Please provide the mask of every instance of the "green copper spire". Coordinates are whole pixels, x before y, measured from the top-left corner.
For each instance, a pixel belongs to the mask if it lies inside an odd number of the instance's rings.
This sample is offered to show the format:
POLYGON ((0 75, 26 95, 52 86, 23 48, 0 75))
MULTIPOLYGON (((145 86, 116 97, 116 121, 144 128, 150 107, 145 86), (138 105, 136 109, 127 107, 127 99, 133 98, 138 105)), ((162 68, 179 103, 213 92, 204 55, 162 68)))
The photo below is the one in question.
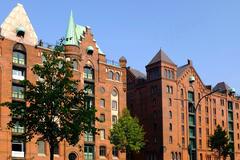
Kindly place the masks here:
POLYGON ((68 25, 67 33, 66 33, 64 45, 74 45, 78 46, 78 43, 75 28, 76 30, 76 26, 74 20, 72 10, 71 12, 68 25))

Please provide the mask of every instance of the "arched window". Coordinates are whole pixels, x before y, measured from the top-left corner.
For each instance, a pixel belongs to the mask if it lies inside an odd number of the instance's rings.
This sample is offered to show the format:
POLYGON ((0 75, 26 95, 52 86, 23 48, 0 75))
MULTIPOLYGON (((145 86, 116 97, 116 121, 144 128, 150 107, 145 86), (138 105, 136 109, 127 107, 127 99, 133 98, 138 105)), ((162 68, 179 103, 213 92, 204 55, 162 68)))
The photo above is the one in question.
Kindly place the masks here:
POLYGON ((13 53, 12 62, 15 64, 26 65, 26 50, 24 46, 22 44, 18 43, 14 45, 13 49, 13 53))
POLYGON ((86 79, 93 80, 94 78, 94 69, 90 67, 84 67, 84 78, 86 79))
POLYGON ((116 79, 116 81, 120 81, 120 74, 118 73, 116 73, 115 81, 116 79))
POLYGON ((112 96, 116 97, 118 94, 118 92, 114 89, 113 88, 112 95, 112 96))
POLYGON ((108 74, 108 79, 114 80, 112 79, 114 79, 113 76, 114 78, 114 73, 111 71, 109 71, 108 74))
POLYGON ((74 70, 78 70, 78 63, 76 59, 75 58, 72 62, 73 68, 74 70))

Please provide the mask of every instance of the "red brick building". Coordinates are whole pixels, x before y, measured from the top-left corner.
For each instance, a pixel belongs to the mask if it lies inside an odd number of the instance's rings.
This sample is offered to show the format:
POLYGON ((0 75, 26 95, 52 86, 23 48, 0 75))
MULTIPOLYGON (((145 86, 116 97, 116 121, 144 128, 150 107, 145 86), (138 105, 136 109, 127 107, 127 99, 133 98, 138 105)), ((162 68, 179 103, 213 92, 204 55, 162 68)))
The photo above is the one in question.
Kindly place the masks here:
MULTIPOLYGON (((109 135, 109 130, 114 122, 116 122, 121 112, 126 106, 126 60, 123 56, 118 62, 110 61, 106 59, 106 55, 101 51, 94 38, 90 27, 87 27, 75 24, 72 13, 71 14, 65 39, 65 56, 72 60, 74 68, 74 78, 80 79, 79 89, 82 89, 88 85, 87 93, 90 95, 86 104, 95 106, 97 110, 96 116, 100 118, 102 122, 96 122, 95 126, 100 129, 99 134, 95 135, 87 133, 83 134, 79 143, 75 146, 70 146, 64 141, 59 144, 55 151, 55 160, 78 160, 83 159, 87 160, 100 159, 114 159, 125 160, 126 155, 116 150, 110 143, 108 139, 109 135)), ((45 47, 41 40, 39 41, 32 25, 22 5, 18 4, 12 11, 2 24, 0 30, 0 102, 13 101, 21 103, 25 103, 21 91, 25 88, 19 84, 19 80, 27 79, 33 82, 38 80, 30 70, 36 64, 41 64, 44 60, 41 53, 51 51, 51 46, 45 47)), ((10 120, 8 107, 0 107, 0 159, 5 160, 9 159, 44 160, 49 159, 49 147, 47 143, 34 138, 31 142, 27 143, 22 142, 19 137, 24 131, 23 127, 16 125, 16 127, 10 130, 7 127, 7 122, 10 120)))
POLYGON ((186 160, 190 159, 188 152, 188 148, 191 143, 192 149, 192 154, 193 160, 216 160, 216 153, 212 152, 208 144, 208 137, 213 134, 215 129, 218 124, 228 131, 229 135, 230 141, 234 146, 234 152, 233 156, 235 160, 240 160, 240 139, 239 116, 240 112, 239 107, 240 99, 235 94, 235 90, 223 82, 218 83, 215 87, 206 86, 201 79, 194 68, 193 63, 189 60, 184 66, 177 66, 161 49, 154 57, 146 67, 146 75, 130 67, 127 70, 127 81, 128 85, 127 92, 127 103, 131 113, 137 116, 145 129, 146 135, 146 146, 139 154, 135 155, 134 159, 139 160, 186 160), (214 91, 214 93, 207 96, 206 95, 214 91), (196 113, 194 107, 197 106, 196 113), (202 99, 198 105, 199 99, 202 99))

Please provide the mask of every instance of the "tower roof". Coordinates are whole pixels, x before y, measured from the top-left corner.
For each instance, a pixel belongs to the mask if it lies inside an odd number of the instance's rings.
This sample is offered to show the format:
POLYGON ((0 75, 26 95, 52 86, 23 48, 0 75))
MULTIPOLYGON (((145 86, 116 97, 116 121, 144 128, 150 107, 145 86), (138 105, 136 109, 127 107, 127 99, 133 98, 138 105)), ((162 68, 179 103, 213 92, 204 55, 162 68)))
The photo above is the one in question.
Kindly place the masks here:
POLYGON ((224 82, 221 82, 217 83, 215 87, 214 86, 213 90, 219 90, 221 92, 225 92, 231 89, 231 87, 227 84, 224 82))
POLYGON ((31 45, 36 45, 38 41, 38 39, 33 27, 27 14, 23 6, 23 5, 18 3, 13 9, 10 13, 5 19, 1 25, 1 36, 3 36, 7 38, 15 41, 19 41, 18 36, 17 38, 16 33, 19 29, 24 30, 25 34, 24 37, 21 42, 31 45))
POLYGON ((65 40, 64 44, 67 45, 74 45, 78 46, 78 42, 76 32, 76 24, 75 24, 73 15, 72 10, 70 14, 69 21, 67 31, 66 33, 65 40))
POLYGON ((153 64, 157 62, 161 62, 159 61, 165 62, 170 64, 175 65, 175 64, 167 55, 161 48, 159 51, 148 64, 149 65, 153 64))

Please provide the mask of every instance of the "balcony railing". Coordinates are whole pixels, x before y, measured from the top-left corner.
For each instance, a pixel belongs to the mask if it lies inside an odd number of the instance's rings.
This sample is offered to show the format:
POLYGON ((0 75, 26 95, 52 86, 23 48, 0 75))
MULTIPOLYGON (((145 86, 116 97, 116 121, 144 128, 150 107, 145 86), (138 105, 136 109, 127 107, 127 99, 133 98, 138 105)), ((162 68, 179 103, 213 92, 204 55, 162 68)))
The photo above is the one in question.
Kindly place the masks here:
POLYGON ((107 59, 106 62, 108 65, 117 66, 115 67, 120 67, 120 64, 117 62, 116 61, 107 59))

